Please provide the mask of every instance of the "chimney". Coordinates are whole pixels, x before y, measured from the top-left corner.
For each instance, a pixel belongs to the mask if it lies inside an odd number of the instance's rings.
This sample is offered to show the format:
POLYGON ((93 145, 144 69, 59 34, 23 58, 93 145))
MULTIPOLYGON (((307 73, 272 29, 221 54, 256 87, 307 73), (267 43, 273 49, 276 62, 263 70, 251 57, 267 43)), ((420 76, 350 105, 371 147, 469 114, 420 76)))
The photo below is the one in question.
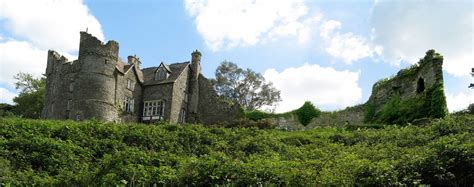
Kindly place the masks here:
POLYGON ((139 70, 140 68, 141 63, 139 59, 136 55, 135 55, 133 56, 128 56, 128 63, 130 64, 134 64, 139 70))
POLYGON ((201 52, 200 52, 197 50, 196 50, 191 54, 192 56, 192 63, 200 63, 201 59, 201 52))

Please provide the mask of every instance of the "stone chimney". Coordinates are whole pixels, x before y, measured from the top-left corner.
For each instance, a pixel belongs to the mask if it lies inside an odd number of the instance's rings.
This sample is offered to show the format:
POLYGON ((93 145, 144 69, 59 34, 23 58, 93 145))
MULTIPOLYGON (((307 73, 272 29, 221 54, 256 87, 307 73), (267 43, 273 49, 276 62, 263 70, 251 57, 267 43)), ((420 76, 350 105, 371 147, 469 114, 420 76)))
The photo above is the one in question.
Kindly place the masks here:
POLYGON ((139 70, 140 68, 141 63, 139 59, 136 55, 135 55, 133 56, 128 56, 128 63, 130 64, 134 64, 139 70))
POLYGON ((201 59, 201 52, 200 52, 197 50, 196 50, 191 54, 192 56, 192 63, 200 63, 201 59))

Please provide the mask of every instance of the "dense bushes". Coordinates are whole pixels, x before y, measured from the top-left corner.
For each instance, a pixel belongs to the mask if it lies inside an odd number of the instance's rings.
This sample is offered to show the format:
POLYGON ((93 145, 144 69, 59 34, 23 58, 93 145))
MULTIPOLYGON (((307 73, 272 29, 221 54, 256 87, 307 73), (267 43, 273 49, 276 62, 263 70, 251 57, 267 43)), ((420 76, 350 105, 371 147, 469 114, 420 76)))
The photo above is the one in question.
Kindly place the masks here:
POLYGON ((307 101, 303 104, 303 106, 296 110, 294 112, 299 122, 304 126, 308 125, 311 121, 313 118, 318 117, 321 113, 321 111, 314 106, 311 102, 307 101))
POLYGON ((148 186, 153 184, 184 185, 234 184, 239 185, 259 184, 296 185, 396 185, 405 184, 410 185, 423 184, 473 186, 474 173, 474 117, 469 115, 461 115, 446 118, 423 127, 413 126, 386 126, 380 129, 371 128, 355 130, 336 128, 319 128, 307 131, 290 132, 277 130, 261 130, 257 128, 209 128, 197 125, 171 125, 115 124, 92 121, 83 122, 32 120, 9 118, 0 118, 0 185, 53 185, 60 186, 83 185, 141 185, 148 186))
POLYGON ((284 113, 269 113, 257 110, 249 111, 245 112, 245 117, 250 120, 254 121, 258 121, 270 118, 277 118, 281 117, 288 118, 292 116, 295 116, 298 121, 299 122, 304 126, 308 125, 311 121, 312 119, 320 116, 321 115, 321 111, 313 105, 310 101, 306 101, 301 107, 295 110, 284 113))

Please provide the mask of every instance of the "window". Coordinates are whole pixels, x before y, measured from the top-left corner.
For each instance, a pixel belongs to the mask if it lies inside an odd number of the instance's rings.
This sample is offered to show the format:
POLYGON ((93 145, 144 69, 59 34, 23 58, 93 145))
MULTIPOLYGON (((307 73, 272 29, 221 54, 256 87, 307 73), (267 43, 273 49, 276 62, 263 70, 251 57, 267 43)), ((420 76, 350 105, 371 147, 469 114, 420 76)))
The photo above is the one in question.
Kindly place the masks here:
POLYGON ((179 123, 185 123, 185 118, 186 120, 185 116, 186 118, 186 111, 183 107, 183 109, 181 109, 179 123))
POLYGON ((145 101, 144 103, 143 116, 157 116, 161 117, 161 120, 164 117, 165 103, 163 100, 155 100, 151 101, 145 101))
POLYGON ((127 79, 127 89, 132 90, 134 90, 135 82, 130 79, 127 79))
POLYGON ((165 68, 161 66, 157 71, 155 75, 155 80, 164 80, 168 78, 169 74, 165 68))
POLYGON ((74 82, 70 82, 69 87, 69 92, 73 92, 74 88, 74 82))
POLYGON ((186 92, 184 92, 184 99, 183 97, 184 102, 188 102, 188 93, 186 92))
POLYGON ((124 105, 124 111, 129 113, 133 113, 134 111, 134 99, 130 97, 125 97, 123 107, 124 105))
POLYGON ((416 92, 419 93, 423 92, 425 88, 424 79, 420 77, 418 80, 417 84, 417 88, 416 92))
POLYGON ((71 110, 72 100, 68 100, 67 105, 67 110, 71 110))

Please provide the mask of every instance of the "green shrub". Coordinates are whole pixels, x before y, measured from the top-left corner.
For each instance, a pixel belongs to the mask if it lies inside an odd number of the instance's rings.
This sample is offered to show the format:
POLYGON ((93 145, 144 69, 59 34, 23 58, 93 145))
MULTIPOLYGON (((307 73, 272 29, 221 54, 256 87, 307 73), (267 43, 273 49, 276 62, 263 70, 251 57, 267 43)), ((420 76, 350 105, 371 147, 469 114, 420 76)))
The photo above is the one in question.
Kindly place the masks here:
POLYGON ((272 116, 271 114, 261 111, 257 110, 253 110, 255 111, 251 111, 245 112, 246 119, 247 118, 251 120, 256 121, 268 118, 272 116))
POLYGON ((301 124, 305 126, 309 124, 313 118, 319 117, 321 113, 321 111, 314 106, 311 102, 307 101, 303 104, 303 106, 296 110, 294 112, 298 120, 301 124))
POLYGON ((336 186, 371 185, 424 185, 472 186, 474 149, 474 116, 464 114, 450 116, 423 126, 402 126, 392 125, 381 128, 373 128, 369 125, 365 128, 319 128, 302 131, 283 131, 275 129, 260 129, 256 125, 246 128, 226 128, 187 124, 183 125, 114 124, 95 121, 76 122, 72 121, 34 120, 14 118, 0 118, 0 186, 86 186, 92 184, 104 186, 183 186, 187 185, 208 186, 216 185, 235 186, 263 185, 274 186, 319 186, 332 185, 336 186))

